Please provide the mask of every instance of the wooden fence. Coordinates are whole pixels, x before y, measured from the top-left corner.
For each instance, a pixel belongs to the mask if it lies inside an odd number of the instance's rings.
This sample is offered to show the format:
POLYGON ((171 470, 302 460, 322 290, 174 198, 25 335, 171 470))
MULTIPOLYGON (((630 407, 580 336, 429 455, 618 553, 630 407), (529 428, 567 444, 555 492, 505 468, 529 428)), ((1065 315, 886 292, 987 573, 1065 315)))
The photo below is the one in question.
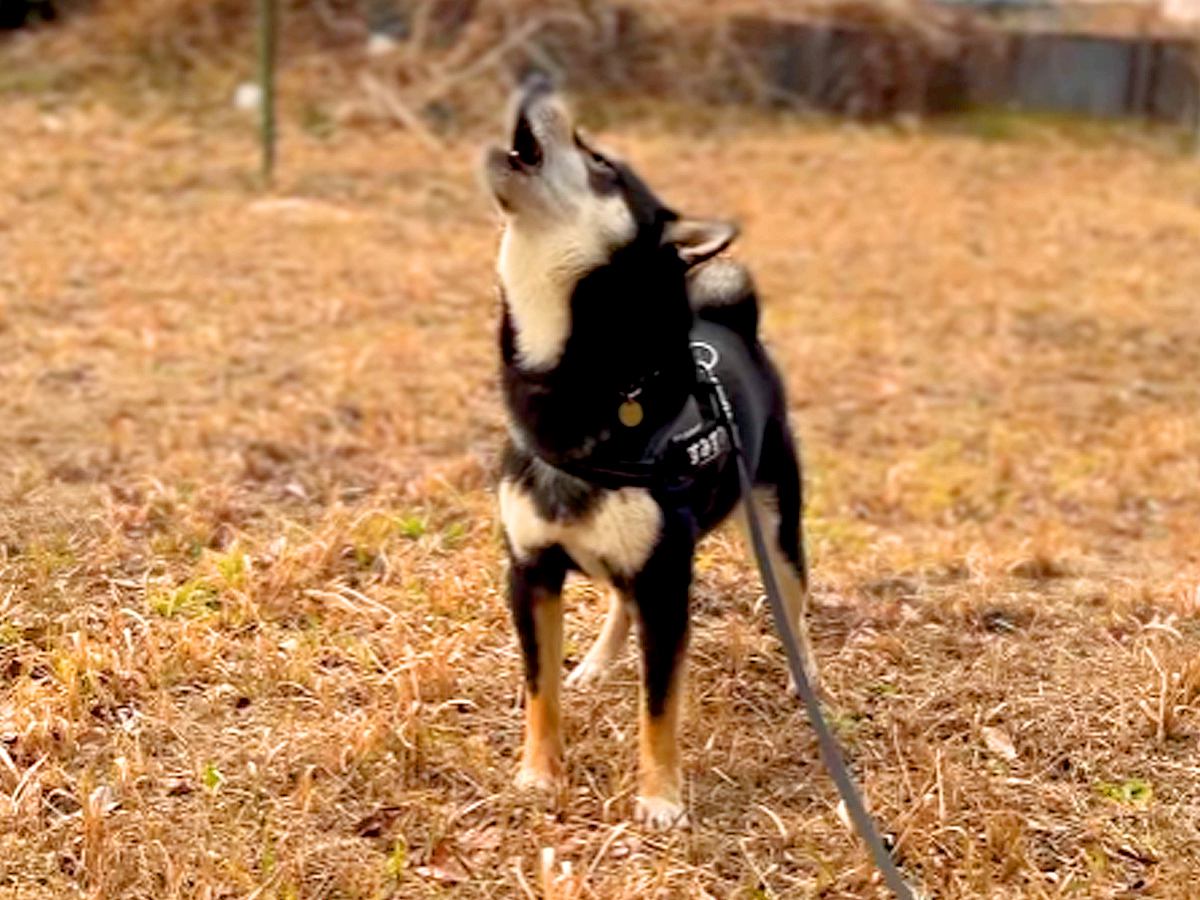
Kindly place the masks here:
POLYGON ((858 25, 788 22, 758 17, 737 19, 732 26, 733 45, 743 66, 751 66, 762 79, 771 102, 869 118, 908 112, 929 115, 981 106, 1108 117, 1133 116, 1193 126, 1200 121, 1200 53, 1195 42, 1177 38, 1095 36, 1061 33, 980 32, 940 46, 925 45, 907 35, 858 25))

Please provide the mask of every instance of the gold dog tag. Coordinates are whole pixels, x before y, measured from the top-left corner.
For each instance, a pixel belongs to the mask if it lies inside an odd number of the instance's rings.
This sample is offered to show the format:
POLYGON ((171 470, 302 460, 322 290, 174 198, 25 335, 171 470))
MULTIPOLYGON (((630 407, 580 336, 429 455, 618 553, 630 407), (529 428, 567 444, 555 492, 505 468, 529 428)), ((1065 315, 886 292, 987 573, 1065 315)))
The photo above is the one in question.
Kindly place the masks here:
POLYGON ((630 428, 635 427, 641 423, 643 419, 643 410, 641 405, 635 400, 627 400, 620 405, 618 409, 618 418, 622 425, 630 428))

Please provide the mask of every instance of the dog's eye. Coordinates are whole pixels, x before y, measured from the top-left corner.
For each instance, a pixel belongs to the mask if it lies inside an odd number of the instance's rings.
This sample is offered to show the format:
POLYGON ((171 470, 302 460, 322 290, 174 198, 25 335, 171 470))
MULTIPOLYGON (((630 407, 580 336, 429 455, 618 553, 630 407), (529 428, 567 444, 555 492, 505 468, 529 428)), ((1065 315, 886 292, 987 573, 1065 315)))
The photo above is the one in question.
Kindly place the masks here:
POLYGON ((595 153, 590 153, 587 161, 588 180, 594 190, 602 194, 608 194, 616 190, 620 185, 621 181, 619 173, 615 166, 603 156, 595 153))
POLYGON ((594 190, 600 193, 608 194, 617 189, 622 181, 618 168, 604 156, 587 145, 577 131, 574 136, 574 143, 584 159, 589 182, 594 190))
POLYGON ((617 172, 616 168, 606 157, 595 151, 585 147, 583 148, 588 160, 588 165, 592 172, 603 177, 607 180, 614 180, 617 176, 617 172))
POLYGON ((576 146, 586 157, 590 163, 598 167, 607 171, 612 171, 614 168, 611 162, 601 154, 586 144, 577 130, 574 135, 574 142, 576 146))

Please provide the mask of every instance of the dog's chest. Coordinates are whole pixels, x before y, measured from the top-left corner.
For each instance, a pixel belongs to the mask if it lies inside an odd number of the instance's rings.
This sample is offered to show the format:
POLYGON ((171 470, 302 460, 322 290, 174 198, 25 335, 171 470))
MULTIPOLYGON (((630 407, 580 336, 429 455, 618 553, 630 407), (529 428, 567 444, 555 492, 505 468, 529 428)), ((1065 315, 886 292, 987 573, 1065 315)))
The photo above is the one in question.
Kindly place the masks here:
POLYGON ((580 516, 562 520, 550 520, 541 515, 527 488, 511 480, 505 480, 500 483, 499 496, 501 519, 514 554, 518 560, 525 560, 538 551, 557 545, 561 547, 584 572, 595 578, 630 577, 640 571, 655 547, 662 527, 662 510, 646 489, 624 488, 600 493, 590 508, 580 516))

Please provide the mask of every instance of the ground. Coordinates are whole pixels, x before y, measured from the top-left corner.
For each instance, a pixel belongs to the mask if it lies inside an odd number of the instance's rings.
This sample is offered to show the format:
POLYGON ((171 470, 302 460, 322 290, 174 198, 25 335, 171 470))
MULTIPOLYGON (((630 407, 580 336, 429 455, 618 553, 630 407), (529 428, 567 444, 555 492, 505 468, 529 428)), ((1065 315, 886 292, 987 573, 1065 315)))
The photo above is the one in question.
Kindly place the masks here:
MULTIPOLYGON (((0 898, 855 897, 883 896, 862 848, 842 822, 803 712, 785 693, 786 673, 752 567, 735 532, 708 539, 697 558, 695 629, 684 741, 692 830, 660 836, 630 825, 636 752, 632 654, 605 685, 567 694, 569 789, 547 803, 510 789, 519 734, 519 660, 507 619, 493 482, 502 421, 496 382, 493 258, 498 226, 473 177, 478 137, 450 138, 440 152, 393 127, 333 123, 286 111, 276 188, 258 188, 252 126, 229 112, 147 107, 21 85, 0 97, 0 415, 0 898)), ((834 723, 874 811, 907 872, 933 897, 1190 896, 1200 861, 1200 534, 1200 315, 1200 162, 1134 131, 993 126, 908 131, 603 104, 600 133, 682 209, 740 220, 738 256, 753 266, 765 300, 765 339, 785 372, 806 461, 815 597, 813 629, 834 723)), ((599 629, 603 595, 582 582, 569 589, 568 667, 599 629)))

